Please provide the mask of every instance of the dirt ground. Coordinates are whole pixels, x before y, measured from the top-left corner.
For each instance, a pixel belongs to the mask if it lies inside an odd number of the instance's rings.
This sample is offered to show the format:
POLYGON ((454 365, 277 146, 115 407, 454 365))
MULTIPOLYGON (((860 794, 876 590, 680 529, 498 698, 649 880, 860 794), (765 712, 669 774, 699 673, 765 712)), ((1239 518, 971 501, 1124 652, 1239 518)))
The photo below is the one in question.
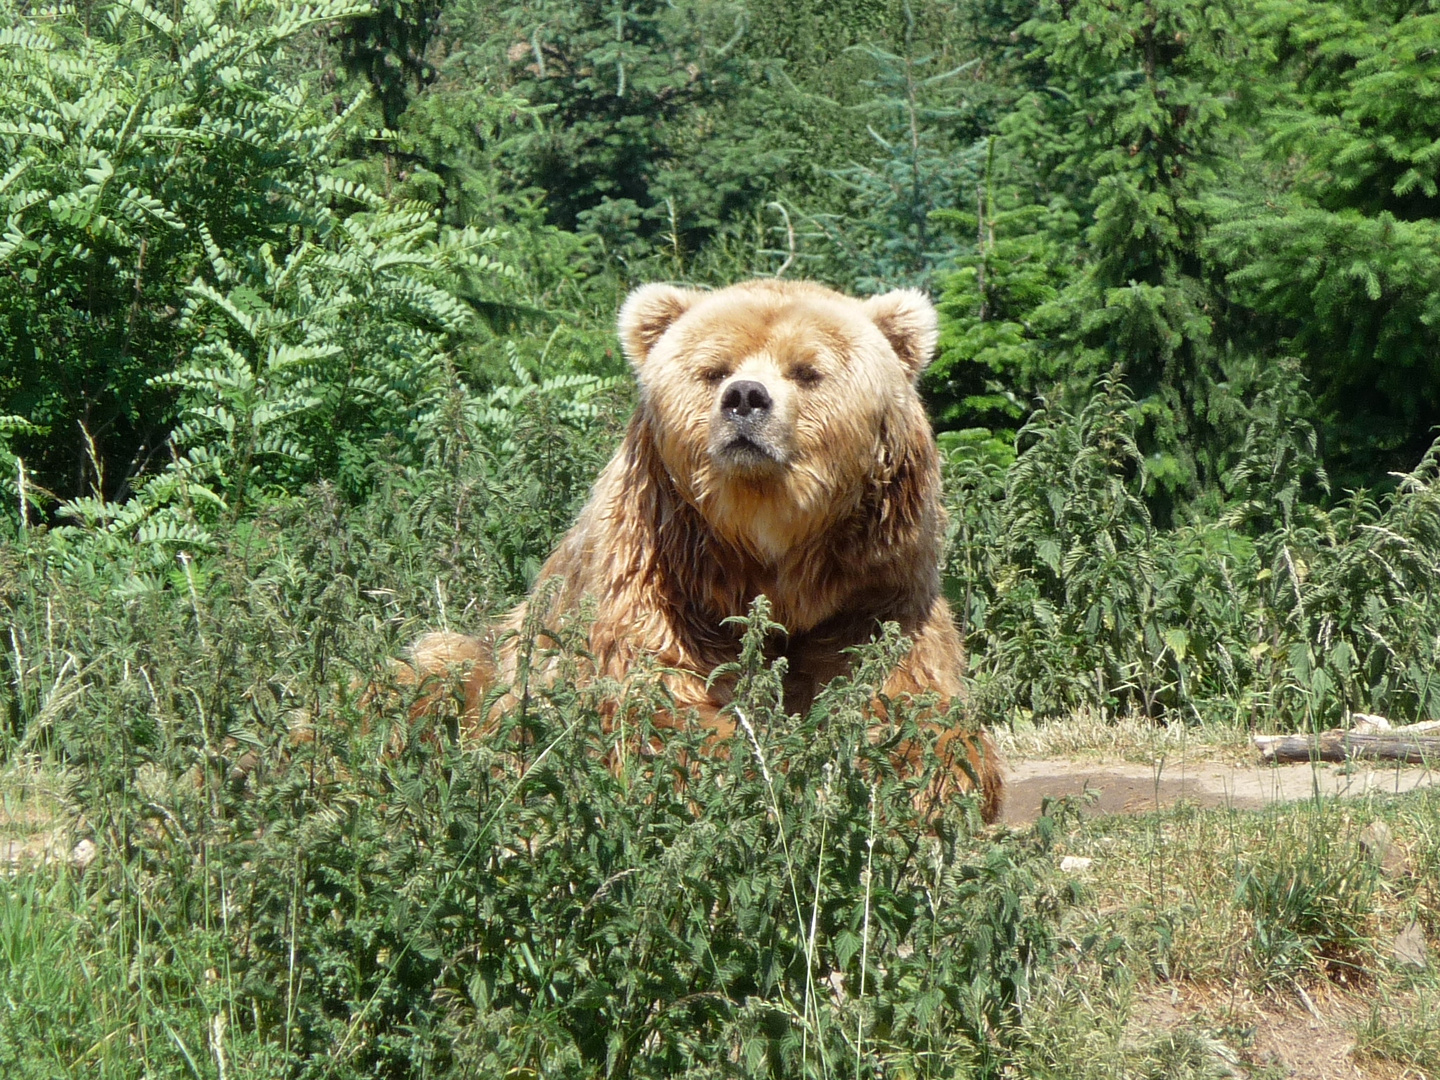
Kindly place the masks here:
POLYGON ((1137 1038, 1153 1037, 1156 1033, 1184 1028, 1225 1032, 1231 1037, 1224 1042, 1241 1044, 1232 1062, 1231 1075, 1281 1077, 1291 1080, 1419 1080, 1419 1074, 1380 1061, 1356 1061, 1353 1027, 1369 1006, 1362 998, 1318 985, 1304 996, 1275 994, 1258 996, 1238 986, 1163 985, 1142 990, 1131 1015, 1130 1026, 1137 1038))
POLYGON ((1168 754, 1159 765, 1058 758, 1008 759, 1007 786, 1002 821, 1019 826, 1036 820, 1044 797, 1096 794, 1083 810, 1086 815, 1147 812, 1170 807, 1183 800, 1202 806, 1259 809, 1268 805, 1321 795, 1346 797, 1374 794, 1400 793, 1440 783, 1440 770, 1414 766, 1393 767, 1378 763, 1268 765, 1217 760, 1202 746, 1188 754, 1168 754))
MULTIPOLYGON (((1016 826, 1036 820, 1044 797, 1094 793, 1081 812, 1086 816, 1146 813, 1185 802, 1200 806, 1257 809, 1320 795, 1340 798, 1405 792, 1440 783, 1440 769, 1370 763, 1268 765, 1239 745, 1163 746, 1154 765, 1135 762, 1135 743, 1099 749, 1090 744, 1075 748, 1062 745, 1069 756, 1032 757, 1012 746, 1007 762, 1007 791, 1002 820, 1016 826), (1117 750, 1132 760, 1119 760, 1117 750)), ((1291 1080, 1432 1080, 1421 1072, 1381 1060, 1356 1057, 1356 1025, 1373 1003, 1366 991, 1349 991, 1324 983, 1289 992, 1255 994, 1240 981, 1231 984, 1161 983, 1141 986, 1127 1026, 1127 1037, 1140 1044, 1167 1032, 1198 1032, 1212 1038, 1215 1074, 1291 1080)))

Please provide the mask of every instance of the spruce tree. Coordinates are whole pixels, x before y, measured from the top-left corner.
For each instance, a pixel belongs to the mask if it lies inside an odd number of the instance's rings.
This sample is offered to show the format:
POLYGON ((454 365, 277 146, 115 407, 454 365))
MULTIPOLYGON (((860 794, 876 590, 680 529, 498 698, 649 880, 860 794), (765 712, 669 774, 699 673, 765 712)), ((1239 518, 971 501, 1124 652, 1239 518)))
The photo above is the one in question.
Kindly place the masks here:
POLYGON ((1411 469, 1430 442, 1440 415, 1440 69, 1440 10, 1432 3, 1384 4, 1363 0, 1316 4, 1277 0, 1261 5, 1246 31, 1269 46, 1273 67, 1263 117, 1267 134, 1262 161, 1271 182, 1261 196, 1232 206, 1233 220, 1218 230, 1213 247, 1241 299, 1273 322, 1282 347, 1300 357, 1320 407, 1323 453, 1339 488, 1384 480, 1387 471, 1411 469))
POLYGON ((505 50, 510 88, 537 109, 538 124, 509 142, 504 164, 518 183, 543 190, 549 220, 562 228, 594 233, 616 254, 643 254, 651 240, 678 249, 697 245, 717 224, 762 200, 769 178, 782 170, 787 156, 753 124, 747 130, 730 126, 726 107, 748 83, 750 71, 738 48, 746 30, 742 8, 725 0, 668 3, 661 0, 529 0, 506 8, 498 19, 497 38, 505 50))
MULTIPOLYGON (((1118 371, 1134 396, 1152 501, 1162 517, 1222 475, 1254 360, 1233 348, 1215 273, 1203 257, 1212 222, 1202 195, 1233 181, 1223 156, 1235 138, 1230 72, 1237 61, 1231 8, 1189 0, 1118 4, 1084 0, 1070 4, 1046 4, 1013 32, 1031 45, 1019 72, 1033 83, 1003 122, 989 181, 976 195, 977 254, 947 286, 945 348, 934 375, 952 410, 989 381, 1019 394, 1082 398, 1099 376, 1118 371)), ((993 391, 973 402, 996 404, 993 391)))
POLYGON ((844 212, 814 216, 833 250, 833 274, 860 293, 878 293, 897 286, 930 288, 938 271, 951 268, 963 241, 931 219, 937 212, 948 210, 967 197, 982 166, 984 146, 962 143, 954 134, 969 114, 964 89, 979 61, 972 57, 948 68, 940 62, 946 58, 920 49, 913 18, 908 23, 900 54, 871 44, 855 49, 873 64, 873 74, 863 83, 871 96, 854 109, 864 121, 871 143, 869 160, 851 163, 830 173, 844 187, 844 212))

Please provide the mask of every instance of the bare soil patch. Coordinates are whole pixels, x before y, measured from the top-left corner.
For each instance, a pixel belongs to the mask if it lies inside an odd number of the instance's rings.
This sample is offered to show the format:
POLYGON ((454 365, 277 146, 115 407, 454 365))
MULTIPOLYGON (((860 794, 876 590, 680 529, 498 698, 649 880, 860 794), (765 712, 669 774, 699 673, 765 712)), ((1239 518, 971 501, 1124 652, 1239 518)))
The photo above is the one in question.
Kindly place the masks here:
POLYGON ((1146 813, 1171 807, 1183 801, 1205 807, 1255 809, 1316 796, 1349 797, 1378 794, 1396 794, 1440 783, 1440 770, 1416 766, 1390 766, 1373 763, 1268 765, 1218 760, 1202 746, 1189 753, 1171 753, 1151 764, 1056 758, 1011 759, 1008 763, 1007 788, 1002 821, 1019 826, 1036 820, 1046 797, 1085 796, 1090 799, 1082 811, 1087 815, 1146 813))
POLYGON ((1367 1008, 1366 1001, 1324 985, 1314 986, 1302 1000, 1300 996, 1256 995, 1244 990, 1204 985, 1175 984, 1150 987, 1139 994, 1131 1013, 1129 1027, 1138 1035, 1153 1036, 1156 1032, 1186 1028, 1222 1033, 1220 1040, 1236 1048, 1242 1075, 1294 1078, 1298 1080, 1385 1080, 1403 1075, 1404 1070, 1386 1062, 1356 1060, 1354 1027, 1367 1008))

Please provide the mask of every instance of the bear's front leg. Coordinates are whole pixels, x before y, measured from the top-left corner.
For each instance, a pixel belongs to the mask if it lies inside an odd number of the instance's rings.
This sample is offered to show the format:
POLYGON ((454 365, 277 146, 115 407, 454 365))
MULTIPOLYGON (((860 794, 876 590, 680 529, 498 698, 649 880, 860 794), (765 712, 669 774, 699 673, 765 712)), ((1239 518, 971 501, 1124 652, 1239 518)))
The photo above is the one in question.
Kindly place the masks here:
MULTIPOLYGON (((956 793, 979 791, 982 818, 992 823, 999 818, 1003 797, 1003 780, 998 753, 989 736, 977 726, 962 724, 946 728, 932 722, 923 725, 939 734, 935 748, 943 765, 916 804, 923 812, 932 813, 956 793)), ((964 650, 947 604, 938 598, 927 620, 911 633, 913 647, 888 678, 881 692, 888 698, 933 692, 941 698, 936 712, 945 713, 952 702, 964 699, 963 670, 964 650)), ((898 751, 910 770, 919 770, 923 759, 923 748, 907 743, 898 751)))

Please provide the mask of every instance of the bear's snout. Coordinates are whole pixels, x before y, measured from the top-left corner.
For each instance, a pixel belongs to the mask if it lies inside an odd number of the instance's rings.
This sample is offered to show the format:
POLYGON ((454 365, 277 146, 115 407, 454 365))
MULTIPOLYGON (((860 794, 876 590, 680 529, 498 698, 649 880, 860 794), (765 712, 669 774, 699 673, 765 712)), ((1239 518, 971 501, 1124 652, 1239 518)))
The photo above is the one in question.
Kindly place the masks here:
POLYGON ((727 419, 749 417, 754 413, 768 413, 773 404, 773 399, 764 384, 754 380, 741 380, 730 384, 722 393, 720 406, 727 419))
POLYGON ((752 476, 770 472, 788 461, 787 442, 782 405, 763 381, 753 378, 737 377, 720 388, 716 402, 717 410, 712 421, 710 450, 713 461, 725 471, 733 470, 752 476))

